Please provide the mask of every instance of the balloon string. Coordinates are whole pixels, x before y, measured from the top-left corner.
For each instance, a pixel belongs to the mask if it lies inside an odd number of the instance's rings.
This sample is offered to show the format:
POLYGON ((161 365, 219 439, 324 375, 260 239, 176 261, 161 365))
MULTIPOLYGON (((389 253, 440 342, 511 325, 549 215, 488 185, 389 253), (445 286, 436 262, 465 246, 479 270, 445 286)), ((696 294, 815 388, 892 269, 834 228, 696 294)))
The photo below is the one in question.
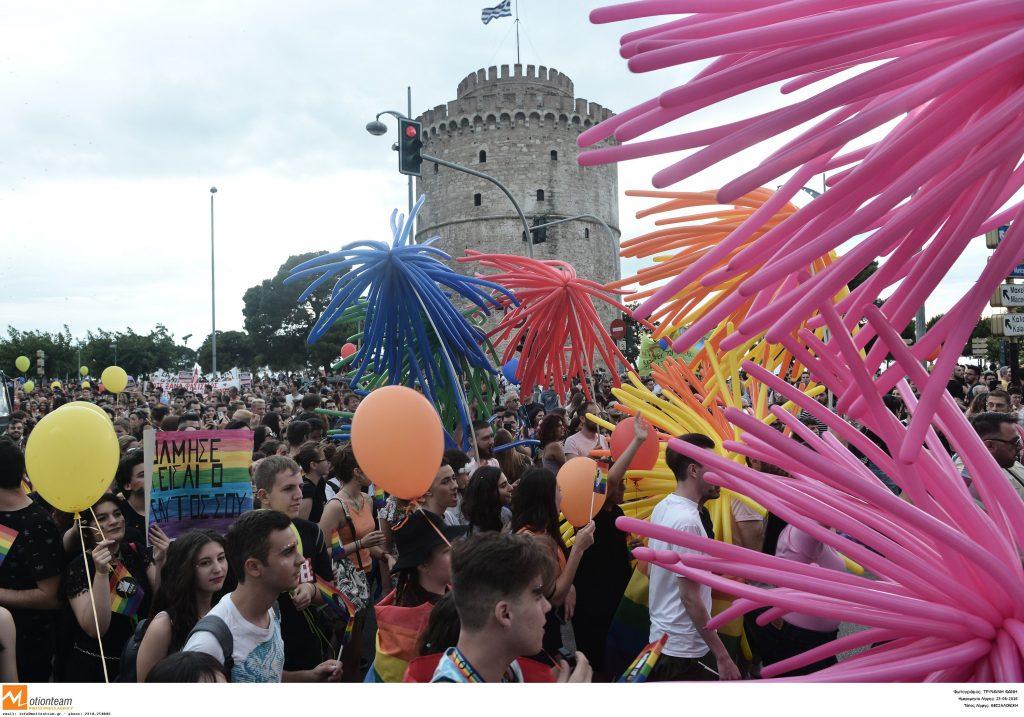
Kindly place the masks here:
MULTIPOLYGON (((92 610, 95 624, 100 657, 104 675, 105 682, 109 684, 109 677, 104 652, 102 635, 99 625, 98 616, 92 584, 93 579, 89 575, 88 555, 86 551, 80 515, 76 511, 75 518, 79 527, 79 534, 85 568, 85 572, 92 610)), ((97 572, 94 565, 94 572, 97 572)))
POLYGON ((96 529, 100 534, 101 540, 106 541, 106 539, 101 527, 99 520, 95 513, 93 508, 91 506, 89 509, 96 524, 96 529))

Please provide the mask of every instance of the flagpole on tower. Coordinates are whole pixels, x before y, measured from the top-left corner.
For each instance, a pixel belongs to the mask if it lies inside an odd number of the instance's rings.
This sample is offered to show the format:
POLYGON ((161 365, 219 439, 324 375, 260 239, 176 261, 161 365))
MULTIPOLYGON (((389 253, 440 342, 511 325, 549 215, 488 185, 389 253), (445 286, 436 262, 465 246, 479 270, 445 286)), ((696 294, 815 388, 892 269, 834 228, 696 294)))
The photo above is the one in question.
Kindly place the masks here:
POLYGON ((515 20, 516 42, 516 64, 520 64, 520 50, 519 27, 520 19, 519 21, 518 6, 518 0, 515 0, 515 20))

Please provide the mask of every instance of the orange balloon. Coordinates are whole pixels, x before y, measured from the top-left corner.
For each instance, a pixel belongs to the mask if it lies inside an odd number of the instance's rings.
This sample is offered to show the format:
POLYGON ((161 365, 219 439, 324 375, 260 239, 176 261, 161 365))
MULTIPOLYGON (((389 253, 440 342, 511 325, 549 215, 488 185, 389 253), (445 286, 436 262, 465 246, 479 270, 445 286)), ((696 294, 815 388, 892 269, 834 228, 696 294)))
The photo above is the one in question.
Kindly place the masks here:
MULTIPOLYGON (((659 457, 659 440, 656 432, 652 427, 647 438, 637 451, 629 466, 629 470, 649 470, 653 469, 659 457)), ((612 459, 617 461, 633 441, 634 435, 634 418, 630 417, 618 423, 612 433, 610 441, 610 451, 612 459)))
POLYGON ((385 386, 373 391, 361 401, 353 417, 350 432, 353 450, 359 466, 375 485, 401 499, 410 500, 422 496, 430 487, 439 469, 444 449, 443 430, 438 415, 429 401, 415 390, 402 386, 385 386))
POLYGON ((576 528, 582 527, 591 521, 604 505, 606 494, 595 493, 595 483, 599 473, 598 463, 589 457, 578 456, 566 462, 560 469, 556 478, 562 495, 560 509, 568 522, 576 528))

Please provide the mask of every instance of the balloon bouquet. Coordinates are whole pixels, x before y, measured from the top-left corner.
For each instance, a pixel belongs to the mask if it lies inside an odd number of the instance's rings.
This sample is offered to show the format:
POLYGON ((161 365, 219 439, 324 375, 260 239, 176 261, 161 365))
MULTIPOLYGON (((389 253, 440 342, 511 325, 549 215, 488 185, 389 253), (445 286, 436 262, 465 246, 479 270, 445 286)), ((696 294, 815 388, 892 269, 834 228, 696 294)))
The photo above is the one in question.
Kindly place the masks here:
POLYGON ((454 397, 458 425, 444 427, 449 443, 454 444, 453 429, 461 428, 463 449, 470 449, 471 420, 463 383, 469 370, 495 372, 480 346, 483 332, 469 323, 461 311, 452 304, 446 292, 450 291, 485 313, 501 305, 488 294, 491 290, 512 300, 511 295, 502 287, 490 281, 460 275, 440 261, 451 257, 432 245, 439 236, 416 245, 410 238, 414 219, 425 199, 421 196, 408 219, 398 218, 397 209, 391 217, 392 244, 375 241, 356 241, 333 253, 312 259, 294 268, 285 283, 317 277, 299 298, 300 302, 329 280, 335 279, 330 303, 310 332, 308 343, 315 343, 342 316, 351 316, 362 296, 366 295, 362 345, 350 359, 354 369, 350 382, 358 386, 363 377, 373 374, 390 385, 404 384, 418 387, 432 404, 438 405, 439 397, 447 393, 454 397))
MULTIPOLYGON (((791 476, 785 480, 676 440, 670 446, 708 466, 710 480, 744 493, 783 519, 870 568, 878 580, 807 566, 624 518, 620 528, 698 550, 704 555, 636 551, 637 557, 741 598, 709 625, 713 627, 757 608, 762 626, 790 611, 856 622, 869 628, 763 669, 763 676, 778 675, 854 647, 870 649, 801 680, 1020 681, 1024 675, 1024 576, 1019 555, 1024 546, 1024 505, 945 390, 946 379, 989 296, 1024 251, 1024 202, 1012 200, 1024 184, 1024 76, 1019 71, 1024 45, 1024 6, 999 0, 890 2, 822 0, 803 3, 679 3, 697 12, 623 35, 620 51, 637 73, 710 58, 693 79, 580 134, 583 147, 615 135, 621 144, 584 153, 581 163, 592 164, 697 148, 654 176, 655 187, 666 187, 781 132, 811 123, 747 173, 724 185, 715 198, 728 204, 791 172, 776 195, 786 203, 814 176, 831 171, 826 192, 772 227, 767 212, 732 231, 700 268, 687 267, 635 312, 646 318, 694 280, 708 286, 733 281, 733 287, 673 342, 681 352, 750 301, 746 314, 716 350, 733 351, 764 333, 768 342, 782 345, 840 400, 832 412, 754 361, 742 362, 743 371, 821 420, 830 430, 819 437, 778 405, 770 412, 803 441, 802 445, 733 406, 723 412, 737 434, 723 449, 779 466, 791 476), (912 348, 897 335, 973 237, 1008 223, 1010 229, 975 284, 912 348), (638 137, 726 98, 781 80, 783 94, 808 87, 829 78, 831 85, 787 106, 720 126, 649 140, 638 137), (963 459, 983 505, 976 504, 938 438, 941 432, 963 459), (839 440, 855 446, 901 488, 909 502, 896 497, 839 440), (901 424, 880 399, 895 388, 912 412, 909 427, 901 424), (838 293, 875 258, 880 269, 845 297, 838 293), (816 272, 805 267, 849 241, 849 251, 816 272), (856 419, 883 440, 884 448, 868 440, 844 418, 856 419), (849 149, 850 143, 890 122, 896 126, 849 149), (762 581, 777 587, 768 590, 726 576, 762 581), (919 363, 934 357, 933 379, 919 363), (874 303, 883 291, 892 292, 879 309, 874 303)), ((644 0, 595 10, 592 21, 610 22, 678 12, 678 6, 644 0)))

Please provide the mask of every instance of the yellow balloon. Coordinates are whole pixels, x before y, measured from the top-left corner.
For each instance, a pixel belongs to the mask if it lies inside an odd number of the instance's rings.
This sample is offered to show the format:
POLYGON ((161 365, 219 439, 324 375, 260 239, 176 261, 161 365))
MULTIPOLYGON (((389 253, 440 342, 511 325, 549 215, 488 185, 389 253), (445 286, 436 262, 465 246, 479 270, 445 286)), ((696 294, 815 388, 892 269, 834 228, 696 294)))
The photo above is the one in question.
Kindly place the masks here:
POLYGON ((29 436, 25 454, 28 475, 34 489, 49 503, 61 511, 75 513, 88 509, 109 487, 117 468, 119 456, 119 446, 111 422, 82 407, 69 405, 43 417, 29 436))
POLYGON ((15 365, 18 371, 24 373, 29 369, 30 365, 30 361, 28 357, 24 356, 18 356, 15 361, 15 365))
POLYGON ((88 381, 83 381, 81 384, 81 388, 84 389, 89 389, 90 387, 90 382, 88 381))
POLYGON ((84 377, 88 375, 89 371, 88 367, 87 366, 84 366, 80 367, 80 375, 84 377))
POLYGON ((35 386, 34 382, 30 380, 26 380, 23 385, 22 388, 25 393, 30 393, 34 390, 35 386))
POLYGON ((94 403, 79 400, 68 403, 57 410, 63 410, 70 407, 83 407, 93 412, 109 421, 111 417, 104 410, 94 403))
POLYGON ((103 370, 101 377, 101 381, 105 389, 111 393, 118 394, 124 391, 127 386, 128 378, 127 374, 121 367, 115 366, 110 366, 103 370))
POLYGON ((59 381, 55 381, 50 384, 51 389, 55 390, 61 387, 61 383, 59 381))

